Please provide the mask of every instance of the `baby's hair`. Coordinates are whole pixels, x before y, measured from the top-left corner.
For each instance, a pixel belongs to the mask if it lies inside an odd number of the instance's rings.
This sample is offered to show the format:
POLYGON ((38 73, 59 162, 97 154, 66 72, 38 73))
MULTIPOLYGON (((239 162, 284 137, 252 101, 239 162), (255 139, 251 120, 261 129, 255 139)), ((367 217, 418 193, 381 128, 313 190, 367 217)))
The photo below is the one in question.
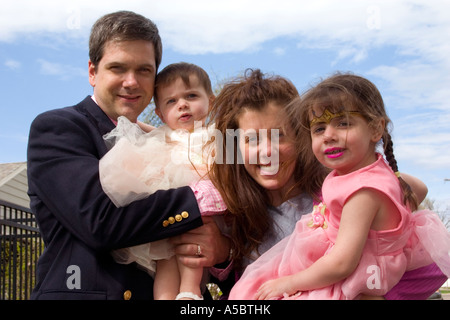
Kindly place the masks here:
POLYGON ((393 141, 390 132, 390 128, 392 123, 386 112, 383 100, 379 91, 373 83, 362 77, 348 73, 337 73, 319 83, 319 84, 305 92, 301 99, 294 101, 290 107, 291 118, 295 117, 300 120, 299 129, 304 131, 303 137, 302 141, 299 141, 302 147, 311 149, 311 141, 309 133, 310 128, 310 115, 313 109, 328 109, 331 113, 336 113, 344 111, 357 111, 363 116, 370 126, 374 126, 378 124, 380 119, 384 119, 385 123, 384 130, 382 136, 384 154, 386 159, 393 171, 398 176, 403 193, 403 201, 410 206, 411 210, 416 210, 418 206, 417 199, 411 188, 402 177, 398 173, 398 168, 393 149, 393 141))
POLYGON ((176 79, 181 78, 185 85, 189 88, 190 86, 190 76, 195 75, 198 80, 205 90, 208 95, 211 96, 213 95, 212 87, 210 79, 206 71, 200 67, 194 64, 183 62, 174 63, 167 66, 157 74, 155 81, 155 85, 154 98, 156 107, 158 107, 158 88, 165 87, 173 83, 176 79))

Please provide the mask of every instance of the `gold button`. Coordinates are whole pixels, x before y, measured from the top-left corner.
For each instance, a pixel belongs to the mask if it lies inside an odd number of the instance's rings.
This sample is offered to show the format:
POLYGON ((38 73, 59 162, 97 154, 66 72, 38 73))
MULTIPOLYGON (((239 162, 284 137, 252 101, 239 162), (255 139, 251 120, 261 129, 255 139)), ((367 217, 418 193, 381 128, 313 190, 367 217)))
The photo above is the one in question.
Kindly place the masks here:
POLYGON ((187 211, 183 211, 181 214, 182 218, 186 219, 187 217, 188 219, 189 215, 187 211))
POLYGON ((126 290, 123 295, 125 301, 126 300, 130 300, 132 295, 131 291, 130 290, 126 290))
POLYGON ((182 220, 182 216, 179 214, 178 213, 175 217, 175 219, 178 223, 179 222, 182 220))
POLYGON ((169 221, 168 220, 164 220, 162 224, 164 226, 162 227, 167 227, 169 225, 169 221))
POLYGON ((171 224, 175 223, 175 221, 174 217, 169 217, 168 220, 169 223, 171 224))

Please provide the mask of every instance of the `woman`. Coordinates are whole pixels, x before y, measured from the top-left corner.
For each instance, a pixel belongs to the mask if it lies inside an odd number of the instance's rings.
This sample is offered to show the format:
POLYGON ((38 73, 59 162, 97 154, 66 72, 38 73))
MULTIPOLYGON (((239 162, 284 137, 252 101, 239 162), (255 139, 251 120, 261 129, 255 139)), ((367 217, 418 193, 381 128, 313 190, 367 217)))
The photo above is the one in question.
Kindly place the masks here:
POLYGON ((233 153, 235 159, 227 159, 227 163, 221 165, 215 160, 211 172, 211 179, 223 197, 232 218, 232 232, 230 236, 233 243, 233 257, 235 269, 241 270, 253 259, 291 232, 299 216, 312 210, 314 197, 318 198, 322 182, 327 170, 317 164, 306 170, 301 162, 297 161, 293 142, 295 137, 292 130, 284 127, 285 116, 282 108, 298 95, 296 88, 290 81, 281 77, 264 78, 260 70, 252 71, 243 78, 227 83, 217 97, 212 109, 211 118, 216 122, 216 129, 220 131, 224 137, 222 146, 223 154, 233 153), (235 134, 238 143, 227 144, 232 140, 227 137, 231 133, 235 134), (278 159, 266 161, 269 157, 278 159), (266 150, 264 157, 259 154, 266 150))

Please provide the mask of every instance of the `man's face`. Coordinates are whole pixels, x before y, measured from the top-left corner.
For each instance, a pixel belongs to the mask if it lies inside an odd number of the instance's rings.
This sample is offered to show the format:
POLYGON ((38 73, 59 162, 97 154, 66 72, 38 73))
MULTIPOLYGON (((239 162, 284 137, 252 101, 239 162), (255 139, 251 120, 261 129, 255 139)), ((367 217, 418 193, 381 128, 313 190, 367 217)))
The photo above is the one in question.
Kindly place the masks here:
POLYGON ((152 43, 144 40, 138 40, 134 41, 125 41, 119 42, 111 41, 105 44, 104 54, 97 67, 89 60, 89 82, 93 86, 95 99, 102 110, 111 118, 115 120, 120 116, 126 116, 131 122, 136 122, 138 117, 148 105, 153 97, 156 69, 154 47, 152 43))

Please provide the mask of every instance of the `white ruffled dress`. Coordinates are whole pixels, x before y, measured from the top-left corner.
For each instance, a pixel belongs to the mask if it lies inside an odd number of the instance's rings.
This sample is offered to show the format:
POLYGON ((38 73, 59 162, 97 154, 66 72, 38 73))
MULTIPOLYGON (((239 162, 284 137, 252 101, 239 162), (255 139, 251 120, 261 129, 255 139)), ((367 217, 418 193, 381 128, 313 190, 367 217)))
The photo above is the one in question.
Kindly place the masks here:
MULTIPOLYGON (((126 117, 119 117, 117 127, 104 137, 105 141, 112 147, 99 162, 99 174, 103 190, 117 207, 123 207, 134 201, 142 199, 157 191, 185 186, 202 179, 207 171, 208 151, 204 147, 210 139, 214 127, 202 128, 191 133, 184 130, 173 130, 164 125, 148 133, 144 132, 137 124, 130 122, 126 117)), ((156 265, 156 260, 170 258, 173 254, 173 247, 167 239, 112 251, 113 258, 119 263, 126 264, 136 262, 153 276, 156 265)))

